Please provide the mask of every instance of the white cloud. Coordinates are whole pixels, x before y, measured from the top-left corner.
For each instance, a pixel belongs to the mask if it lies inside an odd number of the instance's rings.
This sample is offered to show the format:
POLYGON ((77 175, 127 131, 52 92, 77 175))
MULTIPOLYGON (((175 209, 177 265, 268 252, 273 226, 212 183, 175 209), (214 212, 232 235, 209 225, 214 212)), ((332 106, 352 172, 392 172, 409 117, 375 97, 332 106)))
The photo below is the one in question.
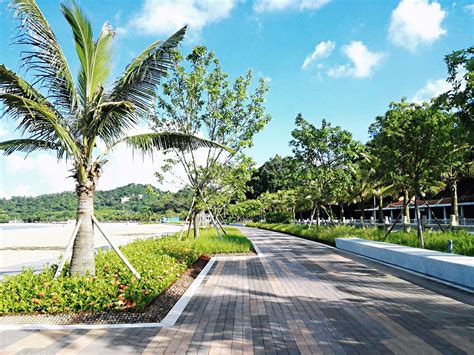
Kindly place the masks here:
POLYGON ((2 137, 6 136, 10 133, 1 123, 0 125, 0 137, 2 137))
POLYGON ((438 96, 446 92, 452 88, 451 84, 450 84, 444 79, 440 79, 436 80, 430 80, 426 83, 424 87, 418 90, 413 97, 411 101, 418 103, 429 102, 433 98, 438 96))
POLYGON ((236 0, 145 0, 143 7, 138 13, 133 15, 127 26, 118 29, 118 33, 126 33, 133 30, 146 35, 169 35, 183 26, 188 25, 191 30, 199 33, 206 25, 217 22, 229 16, 236 3, 236 0))
POLYGON ((13 191, 12 190, 11 196, 31 196, 32 194, 32 193, 29 186, 25 184, 18 184, 13 191))
POLYGON ((338 78, 343 77, 352 76, 354 71, 354 68, 348 65, 339 65, 328 69, 328 73, 327 74, 331 77, 338 78))
POLYGON ((71 190, 75 187, 72 179, 68 178, 71 174, 68 170, 71 167, 63 161, 58 161, 54 156, 47 153, 40 153, 36 155, 31 155, 25 158, 23 154, 15 153, 11 155, 3 158, 4 169, 3 174, 4 183, 1 190, 3 197, 31 195, 35 195, 43 193, 50 193, 71 190))
POLYGON ((272 12, 292 9, 297 9, 301 11, 306 10, 316 10, 330 3, 332 0, 255 0, 253 7, 254 11, 258 13, 268 12, 272 12))
POLYGON ((314 51, 306 57, 301 68, 306 69, 308 68, 310 64, 319 59, 321 59, 329 57, 335 48, 336 44, 332 41, 323 41, 318 44, 315 47, 314 51))
POLYGON ((330 0, 305 0, 301 1, 299 6, 300 8, 300 10, 309 9, 318 9, 330 3, 332 1, 330 0))
POLYGON ((385 56, 385 54, 380 52, 371 52, 361 41, 354 41, 349 44, 342 47, 342 52, 353 63, 333 67, 328 70, 328 75, 335 78, 344 77, 365 78, 371 76, 374 70, 385 56))
POLYGON ((293 0, 255 0, 254 3, 253 7, 254 11, 258 12, 259 13, 276 11, 280 11, 286 9, 294 4, 293 0))
POLYGON ((392 43, 399 46, 414 52, 421 44, 430 44, 448 32, 441 26, 446 14, 437 1, 431 2, 427 0, 402 0, 392 13, 389 29, 389 38, 392 43))
POLYGON ((463 8, 465 11, 469 13, 474 15, 474 4, 468 4, 470 5, 465 5, 463 8))

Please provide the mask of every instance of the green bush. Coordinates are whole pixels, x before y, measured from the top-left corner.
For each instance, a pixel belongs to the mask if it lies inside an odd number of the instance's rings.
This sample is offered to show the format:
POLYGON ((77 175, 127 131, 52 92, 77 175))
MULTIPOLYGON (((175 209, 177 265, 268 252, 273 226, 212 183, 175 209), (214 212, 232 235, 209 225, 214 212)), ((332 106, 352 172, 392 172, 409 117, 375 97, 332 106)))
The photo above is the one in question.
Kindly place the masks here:
POLYGON ((265 218, 268 223, 288 223, 292 222, 292 216, 287 212, 268 212, 265 217, 265 218))
MULTIPOLYGON (((380 241, 413 247, 419 247, 419 243, 416 231, 407 232, 397 231, 392 232, 385 240, 385 230, 376 228, 357 228, 350 226, 326 226, 309 228, 305 225, 288 224, 252 223, 246 225, 254 227, 281 232, 317 241, 334 246, 335 246, 335 238, 343 238, 356 237, 369 240, 380 241)), ((468 256, 474 256, 474 236, 468 232, 462 231, 446 232, 424 231, 425 249, 447 252, 448 240, 453 240, 454 250, 455 253, 468 256)))
POLYGON ((13 313, 53 313, 108 310, 112 311, 141 310, 174 282, 185 270, 203 254, 246 252, 253 250, 250 241, 234 228, 228 228, 226 237, 221 241, 214 230, 203 230, 200 238, 179 241, 176 235, 159 239, 150 239, 138 240, 119 248, 140 274, 141 280, 136 279, 119 258, 114 251, 100 251, 96 256, 96 276, 65 276, 68 272, 68 264, 58 280, 52 279, 58 265, 48 266, 37 275, 30 269, 25 269, 22 273, 12 276, 5 276, 4 281, 0 283, 0 314, 13 313))
POLYGON ((191 241, 193 248, 201 254, 207 253, 208 254, 231 253, 247 253, 253 249, 252 244, 249 239, 242 235, 237 228, 226 228, 227 234, 222 241, 219 239, 215 230, 211 229, 203 230, 200 237, 191 241))

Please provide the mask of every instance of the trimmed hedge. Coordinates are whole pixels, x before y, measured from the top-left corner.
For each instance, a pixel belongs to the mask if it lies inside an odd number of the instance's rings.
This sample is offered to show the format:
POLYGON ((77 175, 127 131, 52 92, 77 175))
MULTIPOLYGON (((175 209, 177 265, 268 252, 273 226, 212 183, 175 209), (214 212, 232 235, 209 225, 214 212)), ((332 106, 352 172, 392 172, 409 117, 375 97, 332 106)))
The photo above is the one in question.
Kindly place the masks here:
POLYGON ((62 276, 54 281, 53 277, 58 265, 47 266, 40 274, 35 274, 32 269, 25 269, 22 273, 11 276, 5 276, 4 281, 0 283, 0 314, 15 313, 55 313, 89 311, 123 311, 127 310, 140 311, 166 289, 193 263, 203 254, 232 253, 243 253, 252 251, 252 243, 235 228, 226 228, 227 234, 221 242, 215 230, 203 230, 200 238, 179 241, 176 235, 159 239, 150 239, 138 240, 119 248, 141 275, 141 280, 136 279, 119 258, 114 251, 100 251, 96 256, 96 276, 68 276, 69 266, 66 266, 62 276))
MULTIPOLYGON (((384 240, 385 231, 377 228, 356 228, 352 226, 324 226, 317 228, 313 225, 312 229, 305 225, 287 224, 253 223, 248 223, 247 226, 281 232, 335 246, 335 238, 343 238, 356 237, 369 240, 380 241, 413 247, 419 247, 419 243, 416 231, 407 232, 397 231, 393 232, 384 240)), ((444 252, 448 252, 448 240, 453 240, 454 252, 461 255, 474 256, 474 235, 464 231, 444 232, 424 231, 425 249, 434 250, 444 252)))

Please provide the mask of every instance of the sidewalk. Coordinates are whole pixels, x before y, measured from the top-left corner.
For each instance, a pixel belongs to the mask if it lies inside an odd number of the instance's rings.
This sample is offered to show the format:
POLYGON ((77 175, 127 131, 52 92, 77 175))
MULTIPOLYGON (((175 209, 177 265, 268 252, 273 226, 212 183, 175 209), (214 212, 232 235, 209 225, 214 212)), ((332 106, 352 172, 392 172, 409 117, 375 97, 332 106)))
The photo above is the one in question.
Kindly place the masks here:
POLYGON ((326 246, 279 233, 247 228, 241 229, 254 240, 263 253, 261 257, 231 257, 217 261, 174 327, 157 329, 128 329, 57 331, 5 331, 0 334, 1 352, 84 353, 206 353, 357 353, 415 353, 419 354, 452 353, 474 353, 474 300, 471 295, 433 282, 356 257, 349 256, 326 246))

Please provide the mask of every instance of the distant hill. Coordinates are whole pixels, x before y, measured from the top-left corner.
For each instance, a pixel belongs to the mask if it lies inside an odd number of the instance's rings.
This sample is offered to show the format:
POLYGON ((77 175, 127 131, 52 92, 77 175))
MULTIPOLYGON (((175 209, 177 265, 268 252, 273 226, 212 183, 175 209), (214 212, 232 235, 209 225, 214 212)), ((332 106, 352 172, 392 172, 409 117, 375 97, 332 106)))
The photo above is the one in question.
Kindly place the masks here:
MULTIPOLYGON (((157 220, 164 216, 185 215, 191 201, 189 189, 183 189, 176 193, 164 192, 149 185, 135 184, 130 184, 107 191, 99 191, 95 192, 94 204, 97 217, 101 220, 110 221, 122 221, 133 220, 146 221, 157 220)), ((77 206, 77 198, 75 192, 61 192, 63 193, 47 194, 34 197, 13 197, 9 199, 0 199, 0 222, 5 222, 16 220, 27 222, 34 222, 65 221, 71 219, 75 219, 77 206)))

